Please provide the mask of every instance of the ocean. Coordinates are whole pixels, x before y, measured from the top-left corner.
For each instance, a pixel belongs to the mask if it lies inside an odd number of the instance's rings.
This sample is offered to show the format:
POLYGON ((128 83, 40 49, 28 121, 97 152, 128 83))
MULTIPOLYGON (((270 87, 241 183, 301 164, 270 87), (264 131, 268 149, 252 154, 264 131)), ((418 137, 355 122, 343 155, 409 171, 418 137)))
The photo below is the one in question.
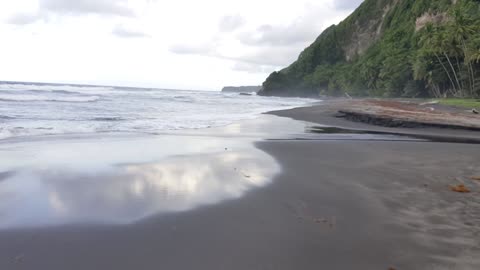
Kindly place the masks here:
POLYGON ((54 84, 11 82, 0 82, 0 140, 15 137, 21 137, 40 136, 58 134, 80 134, 114 132, 154 133, 170 130, 195 129, 224 126, 240 120, 252 119, 267 111, 292 108, 311 104, 315 100, 298 98, 264 97, 255 95, 245 96, 234 93, 226 93, 211 91, 175 90, 147 88, 54 84))
POLYGON ((0 195, 4 195, 0 207, 0 229, 41 227, 71 224, 129 224, 154 215, 191 210, 195 208, 241 197, 250 190, 269 184, 281 168, 274 158, 254 146, 254 142, 262 138, 262 129, 277 135, 284 130, 305 131, 305 123, 272 116, 259 116, 264 112, 307 105, 315 101, 310 99, 245 96, 234 93, 98 86, 0 82, 0 195), (240 120, 257 119, 253 121, 240 120))

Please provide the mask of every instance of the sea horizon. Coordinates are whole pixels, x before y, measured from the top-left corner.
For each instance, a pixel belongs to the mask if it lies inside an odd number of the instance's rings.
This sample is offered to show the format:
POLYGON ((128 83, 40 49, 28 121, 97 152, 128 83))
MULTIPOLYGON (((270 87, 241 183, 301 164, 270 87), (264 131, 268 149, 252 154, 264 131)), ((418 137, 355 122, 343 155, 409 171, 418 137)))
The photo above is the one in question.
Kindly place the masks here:
POLYGON ((222 89, 199 89, 177 88, 166 87, 152 86, 131 86, 124 84, 118 84, 86 83, 77 83, 69 82, 61 83, 63 82, 33 81, 27 81, 5 80, 0 80, 0 84, 13 84, 26 85, 33 84, 31 85, 62 86, 60 85, 67 86, 94 87, 111 87, 129 89, 146 89, 163 90, 186 91, 201 91, 216 92, 220 92, 222 89))

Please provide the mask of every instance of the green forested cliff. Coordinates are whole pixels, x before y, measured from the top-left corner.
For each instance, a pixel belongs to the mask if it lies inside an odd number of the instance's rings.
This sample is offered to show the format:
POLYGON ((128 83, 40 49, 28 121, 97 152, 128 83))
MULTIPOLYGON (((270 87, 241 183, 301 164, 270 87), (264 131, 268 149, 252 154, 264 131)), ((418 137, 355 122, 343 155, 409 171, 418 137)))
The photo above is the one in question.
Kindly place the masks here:
POLYGON ((429 96, 480 97, 480 0, 366 0, 349 17, 339 24, 328 28, 308 47, 300 55, 297 61, 279 72, 272 73, 263 84, 262 95, 301 96, 310 95, 341 95, 345 93, 356 96, 413 97, 424 97, 429 96))

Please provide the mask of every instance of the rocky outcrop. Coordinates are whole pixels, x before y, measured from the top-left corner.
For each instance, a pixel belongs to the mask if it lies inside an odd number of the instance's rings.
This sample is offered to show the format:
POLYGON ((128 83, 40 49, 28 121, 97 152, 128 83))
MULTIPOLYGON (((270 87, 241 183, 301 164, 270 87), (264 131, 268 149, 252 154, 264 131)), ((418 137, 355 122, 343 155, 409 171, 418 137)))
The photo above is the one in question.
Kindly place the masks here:
POLYGON ((354 30, 349 40, 343 47, 345 54, 346 61, 351 61, 356 57, 363 54, 369 48, 382 37, 382 28, 384 24, 385 18, 388 13, 394 6, 399 0, 396 0, 389 4, 384 7, 383 10, 382 16, 377 18, 371 18, 368 22, 363 22, 359 20, 355 21, 353 28, 354 30))
POLYGON ((415 27, 415 31, 419 31, 425 27, 426 25, 430 23, 435 24, 440 24, 444 23, 448 21, 448 16, 445 12, 434 14, 428 12, 426 13, 425 13, 421 16, 417 18, 415 27))

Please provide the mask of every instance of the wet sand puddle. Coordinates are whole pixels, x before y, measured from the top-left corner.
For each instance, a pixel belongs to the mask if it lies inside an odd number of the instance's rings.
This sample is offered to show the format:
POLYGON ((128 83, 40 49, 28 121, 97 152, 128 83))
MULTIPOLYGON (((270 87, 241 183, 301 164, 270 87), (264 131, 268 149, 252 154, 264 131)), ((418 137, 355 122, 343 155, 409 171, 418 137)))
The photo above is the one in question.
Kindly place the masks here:
POLYGON ((91 136, 52 137, 33 140, 23 140, 0 143, 0 229, 41 227, 74 224, 130 224, 154 215, 192 210, 198 207, 238 198, 249 191, 269 184, 280 171, 280 167, 274 158, 256 148, 254 142, 262 140, 312 140, 325 141, 334 140, 383 141, 479 143, 476 139, 468 139, 344 129, 314 125, 304 122, 272 116, 263 116, 257 120, 247 121, 221 128, 188 131, 180 134, 174 132, 156 135, 134 134, 126 135, 98 134, 91 136))

